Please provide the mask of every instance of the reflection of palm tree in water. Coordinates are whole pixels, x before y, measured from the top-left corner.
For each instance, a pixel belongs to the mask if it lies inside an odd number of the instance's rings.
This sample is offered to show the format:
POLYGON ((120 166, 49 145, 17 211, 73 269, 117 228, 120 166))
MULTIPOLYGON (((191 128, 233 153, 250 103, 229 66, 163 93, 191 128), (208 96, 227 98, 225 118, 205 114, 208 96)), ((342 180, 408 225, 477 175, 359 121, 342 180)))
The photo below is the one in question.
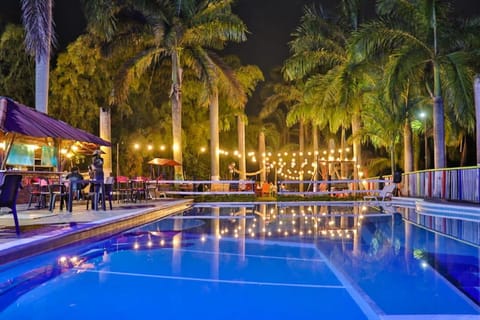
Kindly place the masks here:
POLYGON ((355 278, 374 281, 377 275, 390 269, 399 268, 398 259, 403 257, 402 247, 401 242, 402 236, 398 234, 394 235, 390 226, 384 222, 376 223, 372 222, 361 225, 362 230, 359 231, 363 238, 356 240, 362 242, 356 247, 361 249, 356 251, 350 250, 348 245, 342 247, 337 244, 333 244, 329 257, 331 261, 345 272, 355 278))

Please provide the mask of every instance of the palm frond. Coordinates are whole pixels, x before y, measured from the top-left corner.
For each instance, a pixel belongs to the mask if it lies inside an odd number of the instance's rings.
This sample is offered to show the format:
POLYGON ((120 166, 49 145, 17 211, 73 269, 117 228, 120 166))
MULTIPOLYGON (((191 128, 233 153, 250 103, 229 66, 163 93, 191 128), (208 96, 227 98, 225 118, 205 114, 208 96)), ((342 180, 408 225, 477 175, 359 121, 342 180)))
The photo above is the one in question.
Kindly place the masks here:
POLYGON ((152 65, 152 63, 155 59, 159 59, 165 52, 164 50, 160 50, 157 48, 150 48, 139 53, 132 58, 128 60, 119 72, 119 74, 115 82, 115 92, 116 96, 113 100, 113 103, 117 103, 125 101, 127 99, 129 87, 133 84, 135 80, 145 73, 152 65))
POLYGON ((49 55, 51 46, 56 46, 56 37, 53 28, 54 24, 53 19, 53 0, 22 0, 21 6, 22 10, 22 19, 26 32, 25 45, 27 52, 33 56, 40 57, 44 57, 49 55))

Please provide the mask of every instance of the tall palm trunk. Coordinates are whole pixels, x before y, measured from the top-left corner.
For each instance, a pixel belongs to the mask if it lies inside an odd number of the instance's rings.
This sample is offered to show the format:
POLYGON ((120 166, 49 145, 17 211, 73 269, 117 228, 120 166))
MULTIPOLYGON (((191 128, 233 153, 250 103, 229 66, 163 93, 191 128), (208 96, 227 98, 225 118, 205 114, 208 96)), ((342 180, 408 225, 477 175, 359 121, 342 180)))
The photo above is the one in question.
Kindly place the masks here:
POLYGON ((396 170, 395 169, 395 143, 392 141, 394 141, 393 138, 389 148, 390 154, 390 160, 391 172, 392 178, 396 170))
MULTIPOLYGON (((353 142, 353 154, 356 161, 356 165, 362 167, 363 165, 363 161, 361 151, 361 142, 357 139, 356 138, 353 142)), ((352 135, 356 137, 361 128, 361 121, 359 113, 355 112, 352 116, 352 135)))
POLYGON ((35 75, 35 109, 48 115, 48 103, 49 81, 49 76, 50 56, 43 57, 41 56, 36 58, 35 75))
POLYGON ((210 107, 209 105, 210 113, 210 142, 211 164, 211 180, 215 181, 220 179, 219 150, 220 150, 219 141, 219 129, 218 125, 219 121, 219 112, 218 91, 216 88, 215 90, 210 98, 210 107))
POLYGON ((175 180, 183 180, 182 146, 182 104, 181 97, 182 75, 182 70, 180 64, 180 58, 178 52, 174 52, 171 57, 172 59, 172 87, 171 94, 172 116, 173 159, 181 164, 180 166, 175 166, 174 177, 175 180))
MULTIPOLYGON (((433 127, 434 133, 433 132, 434 143, 434 161, 435 169, 445 168, 446 165, 445 160, 445 142, 444 119, 444 110, 443 101, 441 96, 434 97, 433 118, 433 127)), ((437 171, 435 175, 434 184, 434 197, 441 197, 442 182, 442 178, 441 171, 437 171)))
MULTIPOLYGON (((300 155, 304 155, 305 153, 305 124, 304 120, 301 119, 299 123, 299 147, 300 155)), ((299 191, 302 192, 304 191, 304 183, 302 182, 299 185, 299 191)), ((304 178, 303 170, 300 170, 300 173, 299 178, 301 182, 304 178)), ((300 163, 302 163, 304 158, 299 156, 300 163)))
POLYGON ((412 131, 411 127, 410 122, 407 117, 405 121, 403 130, 404 134, 403 133, 404 147, 404 172, 408 173, 409 172, 413 171, 413 156, 412 135, 412 131))
POLYGON ((346 156, 345 154, 346 144, 346 130, 344 125, 342 123, 341 132, 341 138, 340 147, 342 151, 340 160, 342 160, 341 165, 341 174, 342 178, 344 178, 348 177, 347 172, 347 167, 345 162, 342 161, 345 160, 346 156))
POLYGON ((49 82, 49 75, 50 61, 51 47, 53 27, 52 25, 53 21, 53 0, 47 0, 47 7, 48 12, 46 12, 47 21, 45 25, 47 29, 45 34, 49 35, 45 40, 47 43, 46 48, 45 46, 46 51, 44 54, 40 54, 36 57, 35 78, 35 109, 48 115, 48 104, 49 82))
POLYGON ((480 165, 480 75, 478 74, 477 74, 474 79, 474 96, 475 104, 476 126, 476 160, 477 166, 480 165))
MULTIPOLYGON (((101 138, 107 141, 111 141, 111 107, 100 107, 100 137, 101 138)), ((102 150, 106 153, 103 155, 104 163, 104 171, 105 177, 109 177, 112 172, 112 152, 111 147, 102 147, 102 150)))
MULTIPOLYGON (((445 140, 444 117, 444 107, 443 100, 441 95, 440 84, 436 91, 437 93, 433 100, 433 127, 434 149, 434 164, 436 169, 444 168, 446 167, 445 150, 445 140)), ((439 72, 438 69, 435 73, 439 72)))
POLYGON ((258 144, 259 150, 259 155, 261 158, 259 164, 260 162, 260 184, 261 184, 266 181, 266 177, 265 158, 266 147, 265 140, 265 133, 262 129, 259 134, 259 146, 258 144))
POLYGON ((22 16, 23 22, 26 32, 26 50, 33 56, 35 56, 35 109, 44 113, 48 113, 49 70, 50 64, 50 60, 51 46, 54 41, 53 28, 53 0, 22 0, 22 16))
MULTIPOLYGON (((433 127, 434 149, 434 165, 435 169, 446 168, 445 147, 444 110, 441 88, 440 71, 438 63, 434 58, 433 63, 434 86, 433 109, 433 127)), ((433 2, 432 18, 434 54, 436 56, 438 52, 437 43, 437 32, 436 17, 435 2, 433 2)), ((441 197, 442 178, 440 174, 436 174, 434 182, 434 197, 441 197)))
POLYGON ((466 165, 467 159, 468 150, 467 137, 463 135, 460 147, 461 156, 460 159, 460 166, 462 167, 466 165))
MULTIPOLYGON (((413 172, 413 149, 412 134, 412 130, 410 122, 407 116, 404 125, 403 133, 404 139, 404 172, 413 172)), ((409 194, 409 184, 406 180, 403 186, 402 194, 409 194)), ((404 179, 408 179, 408 175, 406 175, 404 179)))
POLYGON ((237 122, 238 144, 239 152, 241 156, 239 160, 239 169, 240 173, 239 178, 241 180, 246 180, 246 161, 245 140, 245 123, 243 120, 243 115, 239 115, 237 118, 237 122))
MULTIPOLYGON (((319 167, 318 163, 319 153, 318 129, 318 126, 313 123, 312 124, 312 137, 313 135, 312 143, 315 167, 315 173, 314 180, 319 180, 319 167)), ((313 186, 313 191, 317 191, 317 185, 315 182, 313 186)))

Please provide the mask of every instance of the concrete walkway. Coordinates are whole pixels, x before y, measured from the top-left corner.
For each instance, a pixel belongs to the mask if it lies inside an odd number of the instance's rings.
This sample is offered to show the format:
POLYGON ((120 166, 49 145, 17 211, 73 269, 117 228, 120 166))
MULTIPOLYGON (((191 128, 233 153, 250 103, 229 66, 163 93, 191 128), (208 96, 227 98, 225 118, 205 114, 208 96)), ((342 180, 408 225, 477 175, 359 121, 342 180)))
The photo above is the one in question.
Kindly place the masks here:
POLYGON ((107 210, 86 210, 86 204, 82 202, 75 204, 71 213, 57 208, 52 213, 47 209, 28 209, 24 204, 16 205, 21 229, 21 233, 18 237, 15 232, 13 217, 8 208, 0 211, 0 265, 36 254, 44 252, 87 239, 100 239, 161 218, 176 212, 184 210, 191 206, 193 200, 183 199, 168 199, 152 200, 134 203, 113 203, 113 209, 109 211, 107 203, 107 210))

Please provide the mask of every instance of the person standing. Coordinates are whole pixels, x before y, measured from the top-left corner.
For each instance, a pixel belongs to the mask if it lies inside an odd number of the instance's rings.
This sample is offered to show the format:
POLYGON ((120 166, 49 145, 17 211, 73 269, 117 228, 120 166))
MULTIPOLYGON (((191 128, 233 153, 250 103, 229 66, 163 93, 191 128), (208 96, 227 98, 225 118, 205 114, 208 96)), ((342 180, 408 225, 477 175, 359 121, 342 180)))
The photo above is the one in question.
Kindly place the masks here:
POLYGON ((92 162, 89 168, 90 178, 99 181, 103 181, 104 179, 104 174, 103 167, 104 161, 100 154, 104 153, 100 150, 95 150, 93 154, 92 162))
MULTIPOLYGON (((91 179, 95 181, 90 184, 90 192, 95 192, 95 196, 97 199, 98 194, 103 192, 104 186, 103 181, 104 183, 104 174, 103 167, 104 161, 100 154, 104 153, 98 149, 94 151, 91 164, 89 167, 89 174, 91 179)), ((93 203, 92 207, 97 207, 98 202, 94 204, 93 203)))

